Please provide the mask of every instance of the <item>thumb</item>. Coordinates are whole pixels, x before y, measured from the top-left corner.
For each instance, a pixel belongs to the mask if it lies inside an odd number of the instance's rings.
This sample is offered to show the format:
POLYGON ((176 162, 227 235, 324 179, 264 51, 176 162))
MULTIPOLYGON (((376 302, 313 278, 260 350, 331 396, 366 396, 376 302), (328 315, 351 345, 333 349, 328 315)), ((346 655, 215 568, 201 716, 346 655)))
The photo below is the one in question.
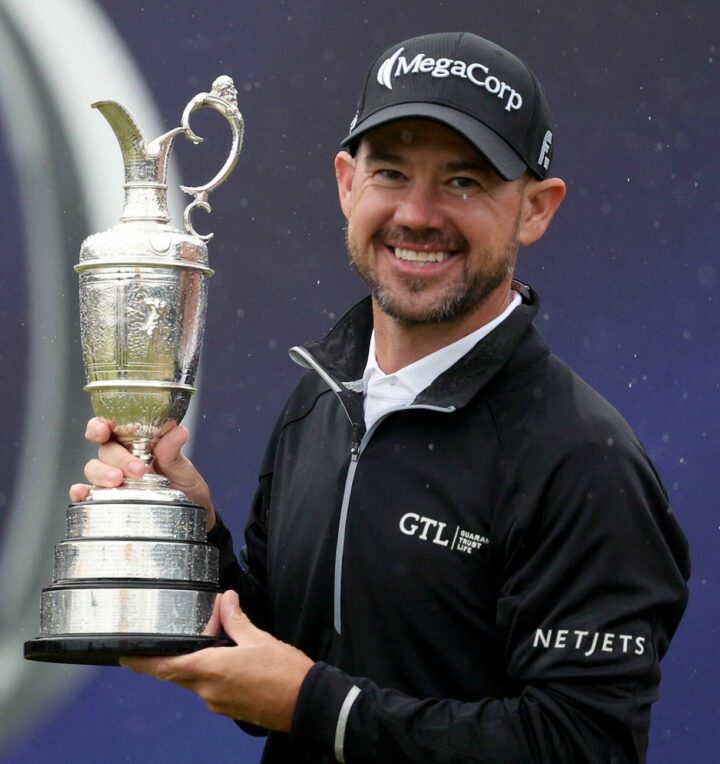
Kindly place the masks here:
POLYGON ((188 430, 182 426, 175 426, 158 440, 153 449, 153 469, 168 478, 173 486, 185 493, 190 500, 205 508, 212 517, 208 516, 208 528, 212 527, 215 521, 209 489, 204 480, 191 461, 184 456, 181 450, 187 441, 189 436, 188 430))
POLYGON ((220 617, 222 626, 226 634, 237 644, 247 640, 251 631, 257 631, 240 607, 238 595, 234 590, 229 590, 223 593, 220 605, 220 617))
POLYGON ((154 467, 159 470, 171 480, 175 477, 175 473, 182 475, 190 463, 182 454, 181 450, 189 438, 189 431, 184 426, 174 426, 160 438, 153 446, 154 467))

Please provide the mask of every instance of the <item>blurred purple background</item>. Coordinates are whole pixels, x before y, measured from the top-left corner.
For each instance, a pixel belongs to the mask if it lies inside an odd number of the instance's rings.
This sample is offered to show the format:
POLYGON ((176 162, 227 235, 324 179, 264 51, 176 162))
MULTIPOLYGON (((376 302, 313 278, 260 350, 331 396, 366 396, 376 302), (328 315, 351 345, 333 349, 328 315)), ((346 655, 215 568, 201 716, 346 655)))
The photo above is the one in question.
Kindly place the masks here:
MULTIPOLYGON (((258 761, 261 743, 210 712, 192 693, 119 669, 22 665, 22 642, 37 633, 39 589, 50 581, 53 544, 61 539, 68 484, 82 478, 84 422, 91 413, 83 385, 77 326, 75 261, 94 218, 78 152, 65 148, 73 130, 55 122, 101 59, 112 69, 114 48, 90 51, 95 22, 127 48, 167 129, 178 125, 184 104, 222 72, 234 77, 246 126, 245 146, 232 179, 211 197, 213 214, 194 218, 199 230, 212 230, 210 302, 194 428, 193 458, 212 487, 216 505, 239 542, 262 451, 276 413, 300 373, 285 350, 322 334, 365 289, 347 263, 331 161, 351 119, 366 69, 375 54, 396 41, 431 31, 469 30, 490 38, 525 58, 546 88, 556 120, 554 173, 566 179, 569 195, 544 240, 520 254, 518 274, 538 290, 542 302, 538 323, 555 351, 615 405, 635 428, 658 468, 692 545, 691 605, 663 665, 662 700, 654 707, 649 762, 715 763, 720 741, 718 562, 720 405, 719 228, 720 67, 718 6, 705 0, 643 2, 399 1, 278 0, 238 2, 170 0, 68 0, 60 4, 28 0, 47 35, 64 24, 85 28, 80 44, 58 32, 53 42, 32 37, 15 0, 0 0, 0 29, 15 42, 4 46, 0 148, 2 255, 0 259, 0 365, 2 372, 0 463, 0 528, 4 566, 0 656, 4 727, 0 727, 0 764, 42 762, 258 761), (45 162, 14 119, 32 100, 14 68, 19 60, 54 136, 45 162), (57 203, 55 240, 59 254, 30 244, 43 219, 27 206, 30 191, 38 201, 46 191, 57 203), (51 62, 84 55, 87 41, 87 66, 58 89, 51 62), (44 395, 65 418, 46 430, 48 455, 26 449, 45 428, 44 395), (50 361, 43 379, 30 380, 34 351, 50 361), (47 488, 46 502, 35 498, 22 475, 47 488), (59 318, 36 319, 56 299, 59 318), (24 187, 21 175, 33 171, 39 180, 24 187), (49 286, 36 279, 60 268, 49 286)), ((173 156, 185 184, 203 183, 220 163, 227 138, 222 121, 198 114, 196 131, 208 137, 201 147, 177 143, 173 156)), ((75 145, 83 146, 84 125, 103 120, 84 103, 77 106, 75 145)), ((122 169, 119 150, 106 160, 122 169)), ((110 87, 100 97, 122 100, 110 87)))

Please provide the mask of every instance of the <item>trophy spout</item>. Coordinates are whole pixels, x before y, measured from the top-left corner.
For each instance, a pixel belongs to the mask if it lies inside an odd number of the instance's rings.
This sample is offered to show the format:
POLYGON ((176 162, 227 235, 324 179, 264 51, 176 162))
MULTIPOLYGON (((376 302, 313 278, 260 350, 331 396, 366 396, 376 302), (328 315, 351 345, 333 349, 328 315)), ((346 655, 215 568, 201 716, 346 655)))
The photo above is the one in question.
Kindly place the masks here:
POLYGON ((125 180, 125 203, 121 218, 122 222, 148 220, 164 223, 171 221, 167 205, 167 164, 174 137, 186 130, 182 127, 174 128, 151 142, 147 142, 142 131, 128 111, 120 104, 114 101, 106 100, 92 104, 105 118, 113 130, 120 146, 124 164, 125 180))
POLYGON ((113 130, 120 146, 125 164, 126 170, 139 162, 148 159, 147 147, 144 135, 132 116, 121 104, 110 100, 104 100, 92 104, 92 108, 96 108, 105 118, 113 130))
POLYGON ((150 221, 169 223, 170 217, 167 206, 167 162, 175 135, 183 133, 195 144, 204 140, 191 129, 189 122, 190 115, 199 108, 207 107, 216 110, 227 120, 232 132, 232 145, 223 167, 209 182, 199 186, 181 186, 182 190, 195 198, 184 211, 185 230, 191 235, 205 242, 212 238, 212 234, 199 235, 190 221, 190 213, 199 207, 209 213, 208 194, 227 179, 234 167, 242 146, 244 130, 244 122, 237 105, 237 93, 232 79, 224 74, 215 80, 210 91, 197 94, 186 106, 182 118, 182 126, 169 131, 148 143, 141 130, 129 112, 119 103, 107 99, 91 104, 100 111, 113 129, 121 149, 125 172, 125 204, 121 218, 121 222, 150 221))

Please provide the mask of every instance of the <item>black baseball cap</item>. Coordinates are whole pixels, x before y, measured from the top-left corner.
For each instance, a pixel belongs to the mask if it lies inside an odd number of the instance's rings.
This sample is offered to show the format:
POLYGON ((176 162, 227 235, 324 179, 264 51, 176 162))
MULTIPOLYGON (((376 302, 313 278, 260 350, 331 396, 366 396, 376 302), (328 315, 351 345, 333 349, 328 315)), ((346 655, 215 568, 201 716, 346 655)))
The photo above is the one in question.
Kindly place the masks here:
POLYGON ((379 126, 402 119, 425 118, 440 122, 459 133, 481 153, 505 180, 515 180, 528 170, 540 179, 547 178, 552 156, 552 116, 543 88, 529 67, 515 55, 492 42, 470 32, 423 35, 394 45, 376 58, 369 71, 349 133, 341 144, 354 154, 362 135, 379 126))

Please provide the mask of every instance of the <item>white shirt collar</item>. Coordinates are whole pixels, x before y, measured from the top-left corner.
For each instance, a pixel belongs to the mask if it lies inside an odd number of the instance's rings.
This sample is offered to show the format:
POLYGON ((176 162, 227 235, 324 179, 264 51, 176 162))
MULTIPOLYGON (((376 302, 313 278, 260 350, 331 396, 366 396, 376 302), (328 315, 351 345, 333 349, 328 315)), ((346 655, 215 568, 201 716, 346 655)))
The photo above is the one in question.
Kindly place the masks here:
POLYGON ((510 303, 502 313, 490 322, 462 338, 406 366, 391 374, 385 374, 378 366, 376 356, 375 331, 371 335, 368 357, 363 377, 363 384, 366 426, 369 427, 378 418, 389 411, 408 405, 441 374, 448 369, 468 352, 476 344, 506 319, 522 301, 520 294, 512 290, 510 303))

